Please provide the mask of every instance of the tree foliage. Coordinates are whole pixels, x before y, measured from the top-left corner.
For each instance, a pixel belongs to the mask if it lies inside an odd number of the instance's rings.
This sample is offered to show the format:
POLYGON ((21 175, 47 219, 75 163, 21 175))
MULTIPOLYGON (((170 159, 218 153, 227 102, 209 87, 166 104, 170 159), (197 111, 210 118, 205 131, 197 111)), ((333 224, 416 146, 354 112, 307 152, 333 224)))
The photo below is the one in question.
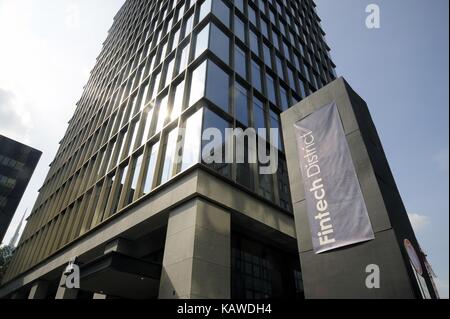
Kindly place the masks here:
POLYGON ((9 265, 14 252, 14 250, 12 247, 8 246, 4 246, 0 247, 0 282, 1 284, 4 275, 9 265))

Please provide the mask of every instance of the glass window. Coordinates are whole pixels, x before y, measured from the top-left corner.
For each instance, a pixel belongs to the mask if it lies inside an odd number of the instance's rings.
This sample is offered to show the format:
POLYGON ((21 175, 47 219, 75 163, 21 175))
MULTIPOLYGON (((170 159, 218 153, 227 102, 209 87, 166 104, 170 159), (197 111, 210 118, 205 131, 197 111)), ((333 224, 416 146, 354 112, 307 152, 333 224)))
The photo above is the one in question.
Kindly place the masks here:
POLYGON ((203 28, 197 35, 196 38, 195 57, 196 58, 200 56, 204 51, 208 49, 209 36, 210 24, 209 24, 203 28))
POLYGON ((207 62, 205 61, 193 71, 192 75, 190 93, 189 106, 191 106, 197 102, 199 100, 204 97, 205 91, 206 72, 206 68, 207 62))
POLYGON ((193 16, 191 13, 191 15, 187 20, 185 26, 185 37, 190 34, 191 30, 192 32, 193 24, 193 16))
POLYGON ((180 73, 185 70, 188 64, 189 60, 189 52, 190 46, 188 43, 182 50, 181 52, 179 68, 179 73, 180 73))
POLYGON ((252 61, 252 83, 255 88, 259 91, 261 92, 262 90, 261 77, 261 73, 259 64, 253 60, 252 61))
POLYGON ((264 0, 258 0, 258 1, 257 5, 259 9, 263 12, 265 11, 265 9, 264 0))
POLYGON ((264 61, 267 66, 270 67, 271 67, 272 64, 271 59, 271 53, 269 47, 267 45, 263 44, 264 61))
POLYGON ((235 34, 241 41, 245 43, 245 25, 243 21, 237 16, 235 16, 235 25, 234 23, 235 30, 235 34))
POLYGON ((286 69, 288 70, 288 74, 289 84, 292 89, 295 90, 294 71, 293 73, 293 70, 289 67, 286 69))
POLYGON ((210 37, 211 41, 210 46, 211 51, 215 54, 223 61, 227 64, 229 64, 229 55, 230 41, 228 37, 217 27, 213 24, 212 23, 211 29, 211 33, 210 37))
POLYGON ((127 120, 128 123, 133 117, 139 111, 137 107, 137 103, 138 99, 137 93, 131 97, 129 101, 128 107, 130 114, 129 112, 129 117, 127 120))
POLYGON ((134 82, 133 83, 132 90, 133 90, 140 84, 143 79, 144 69, 145 68, 145 64, 142 64, 136 74, 136 77, 134 82))
POLYGON ((133 133, 132 138, 129 145, 129 154, 127 155, 131 155, 133 152, 135 148, 136 141, 138 136, 139 126, 139 120, 135 121, 130 126, 130 131, 131 129, 133 133))
POLYGON ((250 34, 249 32, 250 38, 250 46, 252 51, 258 56, 259 56, 259 47, 258 49, 259 44, 258 43, 258 39, 256 35, 253 31, 250 30, 250 34))
POLYGON ((308 82, 311 83, 312 83, 312 82, 310 78, 310 73, 309 73, 310 71, 309 66, 306 64, 304 64, 305 71, 304 74, 305 75, 308 82))
POLYGON ((120 103, 121 103, 125 100, 127 96, 126 91, 126 84, 123 84, 120 90, 120 94, 119 95, 121 96, 120 103))
POLYGON ((259 191, 260 195, 267 199, 271 201, 273 200, 273 188, 272 181, 273 183, 272 175, 263 174, 259 174, 259 191))
POLYGON ((283 67, 281 59, 277 56, 276 55, 276 60, 277 72, 278 76, 282 79, 284 79, 284 74, 283 67))
POLYGON ((318 89, 322 87, 322 83, 319 77, 320 76, 315 76, 316 86, 318 89))
POLYGON ((118 211, 119 207, 120 194, 121 194, 123 189, 126 182, 128 171, 128 165, 121 170, 121 176, 119 184, 116 187, 115 193, 113 199, 113 204, 111 207, 111 214, 115 214, 118 211))
POLYGON ((141 94, 140 101, 140 106, 138 111, 139 111, 143 110, 147 102, 147 97, 149 90, 149 86, 148 84, 144 84, 144 89, 141 94))
POLYGON ((145 120, 145 124, 143 132, 142 144, 141 145, 147 142, 150 137, 151 137, 150 130, 152 122, 153 114, 153 108, 149 107, 148 109, 144 111, 143 117, 145 120))
POLYGON ((233 281, 232 286, 233 290, 232 294, 235 298, 242 299, 266 299, 274 297, 272 290, 272 275, 274 271, 281 274, 283 270, 280 267, 280 273, 277 267, 270 262, 272 253, 267 247, 260 243, 240 236, 233 241, 232 256, 232 263, 233 281))
POLYGON ((238 74, 245 79, 247 79, 247 77, 246 72, 247 74, 246 67, 246 56, 245 52, 238 47, 236 45, 235 50, 235 69, 238 74))
POLYGON ((249 162, 250 156, 249 158, 249 153, 250 147, 248 138, 244 138, 244 162, 242 163, 236 163, 236 182, 250 189, 254 189, 253 182, 253 174, 251 169, 251 165, 249 162))
POLYGON ((132 203, 135 194, 137 189, 139 177, 142 165, 143 159, 143 154, 140 154, 137 159, 135 159, 134 169, 131 180, 130 187, 130 188, 126 197, 126 199, 125 206, 126 206, 132 203))
POLYGON ((273 129, 277 129, 278 131, 278 138, 279 136, 278 143, 278 148, 279 150, 283 150, 282 142, 282 138, 281 137, 282 133, 280 129, 280 116, 271 110, 270 111, 270 127, 273 129))
POLYGON ((113 195, 111 191, 116 178, 115 174, 112 178, 107 177, 103 186, 103 190, 104 194, 103 201, 99 201, 98 204, 97 209, 100 213, 99 217, 99 221, 102 221, 108 217, 108 212, 106 211, 108 203, 113 200, 113 195))
POLYGON ((160 182, 159 184, 162 184, 166 182, 171 178, 173 174, 173 170, 175 159, 177 146, 178 134, 178 128, 174 129, 168 134, 165 145, 165 153, 162 166, 160 182))
POLYGON ((235 85, 235 114, 236 118, 239 122, 245 126, 249 126, 249 119, 248 98, 248 93, 246 89, 237 83, 235 85))
POLYGON ((162 46, 162 48, 160 54, 161 60, 162 60, 166 57, 167 49, 167 40, 162 46))
POLYGON ((268 98, 273 104, 277 105, 276 95, 275 90, 275 84, 274 80, 271 76, 267 74, 267 78, 266 76, 267 82, 268 98))
POLYGON ((234 3, 237 8, 243 13, 244 11, 244 5, 243 0, 234 0, 234 3))
POLYGON ((295 44, 296 43, 296 39, 294 34, 291 30, 289 33, 289 34, 291 42, 291 43, 295 44))
POLYGON ((303 81, 301 80, 299 81, 301 93, 302 98, 305 98, 307 94, 306 91, 305 85, 303 81))
POLYGON ((166 73, 166 77, 164 83, 164 87, 165 87, 171 82, 173 75, 174 68, 174 64, 175 60, 173 58, 167 65, 166 73))
POLYGON ((272 32, 273 45, 274 45, 277 50, 281 49, 279 48, 278 35, 274 32, 272 32))
POLYGON ((124 103, 121 107, 121 113, 122 121, 119 125, 119 129, 126 125, 128 123, 130 110, 126 107, 126 103, 124 103))
POLYGON ((280 89, 281 105, 283 111, 287 110, 289 107, 290 106, 289 99, 286 89, 285 90, 282 86, 280 89))
POLYGON ((251 23, 255 26, 256 26, 256 13, 254 9, 252 7, 248 6, 248 16, 251 23))
POLYGON ((98 158, 97 157, 98 164, 98 168, 96 177, 94 174, 93 180, 92 182, 98 181, 97 180, 97 179, 105 174, 104 169, 105 171, 106 167, 104 167, 105 163, 109 160, 107 160, 107 156, 105 156, 106 152, 106 148, 102 150, 98 158))
POLYGON ((161 37, 161 29, 158 29, 155 33, 153 39, 152 47, 154 47, 158 44, 161 37))
POLYGON ((172 42, 172 48, 176 48, 179 42, 180 38, 180 30, 178 27, 178 29, 174 34, 172 42))
POLYGON ((116 166, 120 163, 122 159, 124 154, 123 153, 125 147, 127 136, 128 131, 125 131, 121 136, 116 147, 119 146, 118 153, 116 154, 117 158, 117 160, 114 165, 114 166, 110 167, 112 168, 116 166))
POLYGON ((266 128, 265 120, 265 116, 264 105, 258 98, 254 97, 253 100, 254 123, 254 128, 257 129, 262 128, 266 128))
POLYGON ((302 43, 299 43, 300 52, 303 57, 305 56, 305 51, 302 43))
POLYGON ((166 94, 160 101, 158 111, 158 119, 155 132, 156 133, 160 132, 166 123, 166 122, 168 115, 168 98, 166 94))
POLYGON ((290 59, 290 52, 289 47, 285 41, 283 41, 284 55, 287 58, 285 59, 290 59))
POLYGON ((146 159, 147 166, 143 187, 143 193, 146 194, 150 193, 150 192, 153 188, 153 183, 156 165, 158 155, 159 147, 159 141, 152 146, 146 159))
POLYGON ((284 36, 286 36, 286 32, 284 23, 281 21, 280 22, 279 26, 281 31, 284 36))
POLYGON ((262 33, 264 37, 268 39, 269 37, 268 26, 264 19, 263 21, 261 18, 260 22, 261 20, 261 33, 262 33))
POLYGON ((211 11, 211 1, 213 0, 207 0, 205 1, 204 1, 200 8, 200 14, 199 21, 202 21, 211 11))
POLYGON ((151 61, 150 66, 148 72, 149 72, 153 71, 155 66, 156 62, 155 54, 154 54, 148 59, 151 61))
POLYGON ((207 81, 206 94, 207 98, 228 113, 229 109, 229 76, 220 68, 212 61, 208 61, 207 81))
POLYGON ((183 100, 184 96, 185 82, 183 81, 176 87, 174 97, 172 110, 171 115, 171 120, 175 120, 180 114, 182 109, 183 109, 183 100))
POLYGON ((154 81, 153 83, 154 87, 153 88, 153 92, 151 96, 151 100, 153 100, 156 96, 159 91, 160 82, 161 74, 159 71, 158 74, 154 77, 154 81))
POLYGON ((229 7, 224 4, 222 0, 213 0, 213 6, 212 10, 214 15, 216 15, 222 23, 228 27, 229 27, 230 21, 230 11, 229 7))
POLYGON ((280 206, 289 211, 292 211, 291 204, 290 193, 289 180, 287 168, 285 161, 283 159, 279 159, 279 164, 277 174, 278 172, 278 186, 280 197, 280 206))
POLYGON ((201 109, 187 119, 186 123, 185 132, 185 136, 183 148, 182 164, 181 171, 185 170, 191 166, 198 163, 200 159, 200 154, 202 126, 203 110, 201 109))
POLYGON ((272 9, 273 8, 269 8, 269 18, 271 22, 275 25, 276 23, 275 18, 275 14, 272 9))
POLYGON ((202 140, 202 151, 206 151, 210 150, 210 153, 202 154, 203 159, 209 163, 208 166, 213 169, 225 176, 230 176, 231 170, 230 164, 225 164, 225 156, 227 148, 229 145, 229 138, 226 134, 225 129, 231 127, 230 123, 225 120, 224 119, 208 109, 205 109, 204 114, 204 129, 214 128, 219 130, 221 133, 221 140, 218 140, 212 137, 208 140, 202 140), (218 164, 215 160, 216 158, 221 161, 218 164), (220 154, 216 153, 220 151, 220 154))

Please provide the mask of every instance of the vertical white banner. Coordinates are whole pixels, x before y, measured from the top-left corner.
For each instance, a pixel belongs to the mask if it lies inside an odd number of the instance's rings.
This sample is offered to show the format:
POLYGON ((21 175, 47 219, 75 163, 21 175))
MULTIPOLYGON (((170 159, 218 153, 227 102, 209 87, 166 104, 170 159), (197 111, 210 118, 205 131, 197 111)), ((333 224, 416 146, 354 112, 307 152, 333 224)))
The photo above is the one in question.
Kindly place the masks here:
POLYGON ((342 247, 374 239, 374 234, 349 149, 345 134, 336 104, 332 103, 318 110, 295 124, 298 152, 305 193, 308 214, 314 250, 316 254, 342 247))

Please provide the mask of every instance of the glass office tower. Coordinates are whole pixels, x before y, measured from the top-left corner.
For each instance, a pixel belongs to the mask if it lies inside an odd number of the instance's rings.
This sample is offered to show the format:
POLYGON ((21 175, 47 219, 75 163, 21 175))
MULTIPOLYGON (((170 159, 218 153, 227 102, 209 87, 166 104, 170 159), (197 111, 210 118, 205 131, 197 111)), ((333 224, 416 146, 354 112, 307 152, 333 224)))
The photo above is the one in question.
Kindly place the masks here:
MULTIPOLYGON (((279 163, 277 172, 272 175, 259 174, 260 163, 203 163, 201 155, 203 146, 202 131, 213 126, 223 132, 227 128, 280 128, 280 113, 335 78, 334 68, 312 0, 208 0, 204 1, 186 0, 148 1, 128 0, 118 12, 65 135, 42 188, 0 292, 0 296, 37 297, 65 296, 60 281, 65 265, 73 258, 81 265, 81 285, 77 297, 92 294, 126 298, 243 298, 302 297, 301 272, 298 259, 287 172, 282 140, 278 147, 279 163), (145 278, 150 282, 146 285, 138 280, 129 280, 129 287, 119 287, 94 270, 98 258, 120 258, 122 267, 118 270, 112 266, 105 270, 120 276, 145 278), (133 273, 129 266, 134 263, 151 272, 133 273)), ((235 148, 233 139, 225 139, 221 148, 235 148)))

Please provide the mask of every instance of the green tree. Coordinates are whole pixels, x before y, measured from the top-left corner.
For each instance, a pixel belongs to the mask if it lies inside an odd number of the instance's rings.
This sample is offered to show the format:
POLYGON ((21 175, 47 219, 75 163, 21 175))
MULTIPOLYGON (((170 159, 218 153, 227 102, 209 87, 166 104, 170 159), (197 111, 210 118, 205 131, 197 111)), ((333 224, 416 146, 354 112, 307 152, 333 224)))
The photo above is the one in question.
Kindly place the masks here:
POLYGON ((4 274, 5 274, 7 269, 9 265, 14 252, 14 251, 13 247, 9 246, 4 246, 0 247, 0 283, 2 282, 4 274))

